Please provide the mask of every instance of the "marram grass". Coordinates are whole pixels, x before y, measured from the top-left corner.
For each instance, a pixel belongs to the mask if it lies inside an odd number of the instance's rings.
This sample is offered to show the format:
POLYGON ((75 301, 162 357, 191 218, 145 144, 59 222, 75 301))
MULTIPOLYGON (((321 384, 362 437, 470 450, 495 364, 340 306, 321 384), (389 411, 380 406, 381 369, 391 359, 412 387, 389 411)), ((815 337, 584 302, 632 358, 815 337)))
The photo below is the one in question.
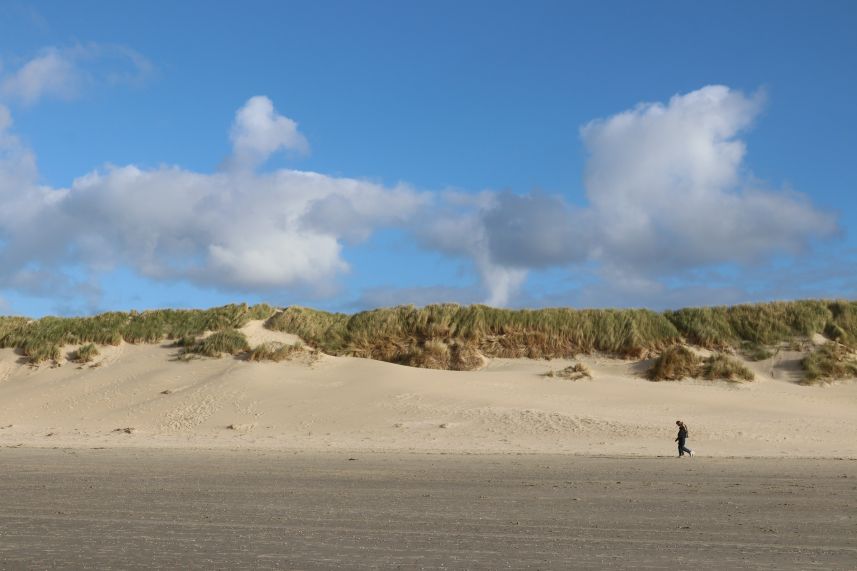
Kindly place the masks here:
POLYGON ((745 381, 750 381, 754 380, 755 376, 753 372, 739 362, 722 353, 715 353, 703 360, 700 375, 703 379, 712 380, 745 381))
POLYGON ((753 381, 755 374, 739 362, 722 353, 714 353, 704 359, 688 348, 677 344, 661 353, 647 372, 646 377, 653 381, 677 381, 686 378, 700 378, 708 380, 753 381))
POLYGON ((602 352, 624 357, 639 357, 660 353, 679 342, 720 351, 743 350, 756 359, 769 358, 779 344, 793 344, 819 333, 847 345, 857 345, 857 302, 845 301, 803 300, 799 301, 684 309, 659 313, 643 309, 598 309, 578 310, 563 308, 532 310, 507 310, 484 306, 430 305, 423 308, 404 306, 366 311, 354 314, 331 313, 300 307, 288 307, 267 321, 268 328, 297 335, 316 348, 333 355, 351 355, 428 368, 466 369, 480 365, 479 354, 489 357, 570 358, 582 353, 602 352))
POLYGON ((268 361, 278 362, 289 359, 303 352, 304 348, 302 343, 298 343, 291 345, 275 341, 267 341, 253 348, 248 355, 248 360, 257 362, 268 361))
POLYGON ((267 319, 277 311, 273 307, 263 304, 254 306, 235 304, 204 310, 178 310, 168 309, 139 312, 111 312, 89 317, 76 317, 70 318, 46 317, 35 321, 20 317, 0 317, 0 348, 17 348, 34 363, 59 359, 60 348, 64 345, 77 345, 91 343, 98 345, 117 345, 123 341, 130 343, 158 343, 165 339, 179 339, 198 336, 207 331, 219 331, 241 327, 252 319, 267 319))
POLYGON ((675 381, 698 376, 702 365, 702 359, 688 348, 681 345, 675 345, 661 353, 646 373, 648 379, 654 381, 675 381))
MULTIPOLYGON (((779 347, 800 345, 817 333, 848 348, 857 349, 857 301, 807 300, 731 306, 692 308, 662 312, 639 309, 587 309, 553 308, 534 310, 499 309, 481 305, 464 306, 444 304, 423 307, 403 306, 365 311, 354 314, 334 313, 293 306, 280 310, 267 305, 236 304, 205 310, 156 310, 140 312, 114 312, 83 318, 46 317, 35 321, 20 317, 0 317, 0 347, 15 348, 35 363, 59 359, 63 345, 137 343, 157 343, 171 339, 185 354, 212 352, 197 339, 204 333, 238 329, 252 319, 266 319, 267 328, 297 335, 314 348, 333 355, 351 355, 420 367, 457 370, 478 369, 484 357, 527 358, 572 358, 577 355, 599 352, 622 357, 638 358, 659 355, 674 345, 683 343, 722 352, 741 352, 754 359, 769 358, 779 347)), ((834 370, 829 375, 854 375, 848 367, 834 370)))
POLYGON ((480 305, 466 306, 443 304, 423 307, 403 306, 362 312, 352 315, 328 313, 300 307, 289 307, 266 322, 269 328, 295 334, 324 352, 336 355, 352 355, 405 364, 435 368, 469 369, 481 364, 480 354, 490 357, 569 358, 577 354, 599 351, 626 356, 638 356, 670 346, 680 339, 679 330, 662 314, 643 309, 621 310, 578 310, 563 308, 532 310, 505 310, 480 305))
POLYGON ((72 360, 81 363, 87 363, 93 361, 95 357, 99 355, 99 351, 97 347, 94 343, 88 343, 79 347, 72 355, 72 360))
POLYGON ((830 342, 821 346, 802 359, 801 364, 805 374, 802 384, 816 384, 849 377, 857 377, 857 356, 845 346, 835 342, 830 342))
POLYGON ((235 355, 250 351, 250 346, 246 337, 242 332, 235 329, 227 329, 213 333, 204 338, 183 347, 178 356, 183 359, 188 359, 194 356, 202 356, 206 357, 219 358, 222 354, 235 355))

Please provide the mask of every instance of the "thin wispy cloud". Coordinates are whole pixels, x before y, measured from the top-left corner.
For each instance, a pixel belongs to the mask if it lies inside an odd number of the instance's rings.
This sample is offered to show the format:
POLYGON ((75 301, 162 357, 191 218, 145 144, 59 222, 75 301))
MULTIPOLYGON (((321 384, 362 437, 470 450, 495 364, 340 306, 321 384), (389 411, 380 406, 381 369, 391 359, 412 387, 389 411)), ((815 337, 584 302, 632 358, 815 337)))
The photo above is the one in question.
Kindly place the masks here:
POLYGON ((43 99, 71 100, 79 97, 89 89, 102 85, 138 84, 146 80, 154 71, 154 67, 148 59, 131 48, 119 45, 89 43, 63 47, 46 47, 35 56, 12 65, 8 64, 0 72, 0 99, 32 106, 43 99))

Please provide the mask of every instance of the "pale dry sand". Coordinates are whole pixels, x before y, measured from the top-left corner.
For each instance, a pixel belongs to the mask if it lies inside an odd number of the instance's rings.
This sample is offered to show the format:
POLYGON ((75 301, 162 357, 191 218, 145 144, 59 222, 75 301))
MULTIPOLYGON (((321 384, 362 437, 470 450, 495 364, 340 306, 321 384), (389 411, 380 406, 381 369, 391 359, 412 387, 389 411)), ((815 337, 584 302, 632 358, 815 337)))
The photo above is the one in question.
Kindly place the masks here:
MULTIPOLYGON (((594 378, 575 381, 541 376, 547 371, 561 369, 572 361, 491 360, 483 370, 468 372, 423 370, 363 359, 324 356, 279 363, 253 363, 229 357, 182 362, 175 360, 176 349, 165 345, 124 345, 104 348, 93 366, 65 362, 59 367, 30 367, 11 349, 0 350, 0 446, 59 447, 239 448, 361 451, 530 452, 554 454, 653 456, 674 454, 674 421, 681 417, 691 428, 690 446, 701 456, 740 456, 857 458, 857 381, 818 387, 798 386, 797 353, 779 354, 775 360, 748 364, 756 371, 757 381, 746 383, 692 381, 652 383, 639 376, 647 364, 592 356, 582 358, 594 378)), ((256 321, 245 328, 252 345, 267 340, 296 341, 295 337, 266 330, 256 321)))

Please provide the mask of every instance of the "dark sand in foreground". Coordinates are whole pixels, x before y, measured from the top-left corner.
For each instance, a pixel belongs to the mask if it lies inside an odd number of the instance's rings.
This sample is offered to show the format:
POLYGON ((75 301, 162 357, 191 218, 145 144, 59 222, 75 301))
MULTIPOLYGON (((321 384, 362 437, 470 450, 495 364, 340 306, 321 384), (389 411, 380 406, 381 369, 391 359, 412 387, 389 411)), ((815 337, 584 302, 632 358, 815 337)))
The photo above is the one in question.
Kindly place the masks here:
POLYGON ((619 458, 525 455, 362 454, 354 455, 255 451, 6 449, 0 451, 0 569, 104 568, 149 569, 186 567, 202 569, 461 568, 657 568, 852 569, 857 567, 857 462, 850 460, 619 458))

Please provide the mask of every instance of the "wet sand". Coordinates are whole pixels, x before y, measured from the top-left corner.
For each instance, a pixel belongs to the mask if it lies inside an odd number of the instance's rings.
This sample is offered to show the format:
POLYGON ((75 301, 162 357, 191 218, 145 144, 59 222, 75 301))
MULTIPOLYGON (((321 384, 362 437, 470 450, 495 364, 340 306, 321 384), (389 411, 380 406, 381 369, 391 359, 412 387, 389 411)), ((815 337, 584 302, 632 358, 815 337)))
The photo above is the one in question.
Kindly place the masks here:
POLYGON ((0 448, 0 569, 164 569, 181 567, 198 569, 475 568, 495 569, 626 568, 854 569, 857 565, 857 462, 852 460, 707 458, 612 458, 548 455, 346 454, 235 450, 54 449, 0 448))

